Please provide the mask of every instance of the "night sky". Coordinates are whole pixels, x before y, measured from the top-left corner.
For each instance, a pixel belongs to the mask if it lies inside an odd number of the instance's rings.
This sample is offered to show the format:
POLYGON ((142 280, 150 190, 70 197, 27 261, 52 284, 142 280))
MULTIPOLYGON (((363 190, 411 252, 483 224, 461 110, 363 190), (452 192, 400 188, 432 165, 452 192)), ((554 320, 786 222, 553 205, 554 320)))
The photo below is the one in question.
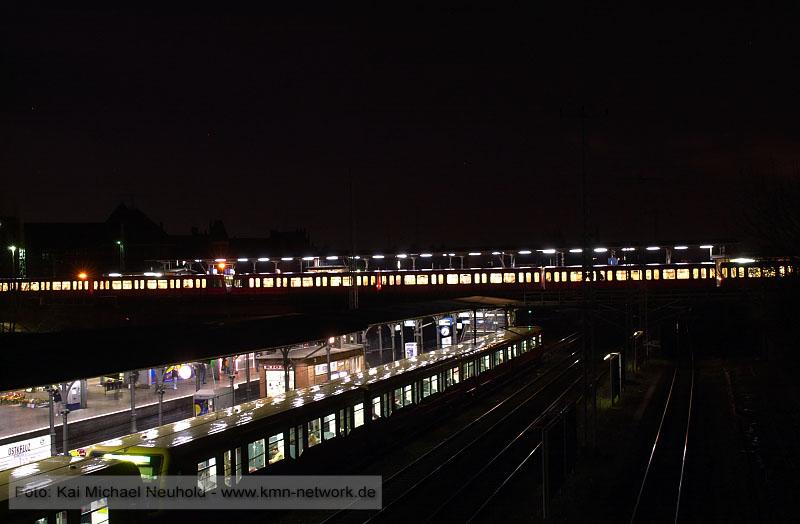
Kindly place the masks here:
POLYGON ((430 7, 391 12, 373 3, 336 10, 237 12, 196 11, 4 11, 0 25, 3 89, 0 128, 0 214, 19 214, 27 221, 102 221, 119 202, 133 203, 172 233, 187 233, 192 225, 204 230, 210 219, 223 219, 231 236, 262 236, 272 229, 307 228, 315 244, 347 248, 350 241, 350 180, 354 183, 356 236, 358 247, 444 244, 450 246, 575 244, 581 240, 579 108, 587 106, 588 170, 592 234, 598 239, 691 240, 739 236, 739 215, 760 176, 786 176, 796 171, 800 104, 797 15, 755 2, 728 4, 728 10, 669 11, 662 7, 603 7, 574 3, 563 8, 430 7))

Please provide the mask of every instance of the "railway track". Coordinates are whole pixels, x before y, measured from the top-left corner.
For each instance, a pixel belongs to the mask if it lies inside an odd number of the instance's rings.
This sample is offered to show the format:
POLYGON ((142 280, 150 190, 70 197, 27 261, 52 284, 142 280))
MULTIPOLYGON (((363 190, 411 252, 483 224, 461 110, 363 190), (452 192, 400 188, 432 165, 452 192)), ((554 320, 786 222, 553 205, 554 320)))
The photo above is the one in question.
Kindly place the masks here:
POLYGON ((383 483, 383 509, 369 512, 341 510, 319 521, 325 524, 359 522, 399 522, 411 519, 423 521, 456 501, 460 491, 456 486, 472 485, 479 477, 478 473, 470 476, 477 469, 484 471, 495 463, 511 449, 517 450, 519 445, 528 446, 533 435, 532 429, 540 414, 545 412, 575 384, 580 380, 580 361, 575 351, 571 351, 547 372, 525 384, 508 397, 488 410, 441 442, 400 469, 385 477, 383 483), (511 441, 502 437, 514 434, 511 441))
POLYGON ((630 524, 641 523, 675 523, 679 522, 681 500, 687 461, 688 445, 691 426, 692 408, 694 392, 694 362, 692 356, 686 362, 680 363, 674 372, 659 425, 647 463, 630 520, 630 524))

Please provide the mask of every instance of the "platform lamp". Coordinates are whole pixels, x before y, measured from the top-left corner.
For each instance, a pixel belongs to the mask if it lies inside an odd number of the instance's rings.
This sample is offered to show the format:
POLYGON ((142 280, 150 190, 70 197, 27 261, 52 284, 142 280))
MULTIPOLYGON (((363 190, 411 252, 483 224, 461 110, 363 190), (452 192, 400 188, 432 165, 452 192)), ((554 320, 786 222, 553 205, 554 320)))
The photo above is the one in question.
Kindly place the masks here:
POLYGON ((17 248, 15 245, 11 245, 7 247, 11 253, 11 278, 15 278, 16 276, 15 257, 17 248))

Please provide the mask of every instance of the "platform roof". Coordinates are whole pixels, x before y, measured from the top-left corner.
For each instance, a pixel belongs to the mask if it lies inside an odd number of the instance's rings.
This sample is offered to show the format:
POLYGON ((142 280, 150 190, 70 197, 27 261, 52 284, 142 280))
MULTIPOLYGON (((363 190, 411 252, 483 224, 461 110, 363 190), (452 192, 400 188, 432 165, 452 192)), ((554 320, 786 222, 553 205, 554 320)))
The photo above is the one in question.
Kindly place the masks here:
POLYGON ((363 330, 372 325, 472 309, 485 309, 523 306, 522 302, 484 297, 469 297, 462 299, 401 304, 388 307, 345 311, 341 310, 246 319, 197 324, 180 324, 48 333, 18 333, 1 335, 0 343, 0 391, 4 391, 98 376, 133 369, 144 369, 170 363, 186 362, 295 344, 363 330))

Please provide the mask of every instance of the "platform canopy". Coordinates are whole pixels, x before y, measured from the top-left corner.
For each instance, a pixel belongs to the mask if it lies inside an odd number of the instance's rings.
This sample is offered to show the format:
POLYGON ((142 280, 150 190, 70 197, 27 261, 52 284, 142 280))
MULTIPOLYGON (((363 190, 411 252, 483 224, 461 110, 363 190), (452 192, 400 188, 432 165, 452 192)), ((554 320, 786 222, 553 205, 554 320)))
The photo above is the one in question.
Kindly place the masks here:
POLYGON ((52 384, 124 371, 245 353, 317 340, 364 330, 372 325, 444 314, 459 311, 509 308, 522 306, 522 302, 484 297, 471 297, 462 299, 395 305, 391 307, 285 315, 223 322, 166 325, 39 333, 15 333, 0 336, 0 391, 52 384))

